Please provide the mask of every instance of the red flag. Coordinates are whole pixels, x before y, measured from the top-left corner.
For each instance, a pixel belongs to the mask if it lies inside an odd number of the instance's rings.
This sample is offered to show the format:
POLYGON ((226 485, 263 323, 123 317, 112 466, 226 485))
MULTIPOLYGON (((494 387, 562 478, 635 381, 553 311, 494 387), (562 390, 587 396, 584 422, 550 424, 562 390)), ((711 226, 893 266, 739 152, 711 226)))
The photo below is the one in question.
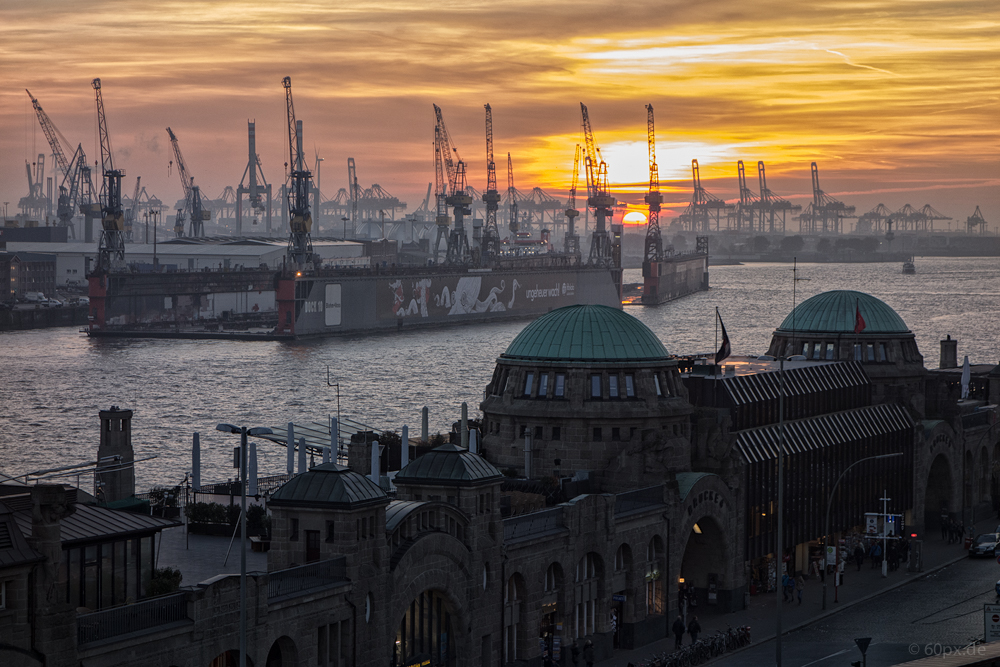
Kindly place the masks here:
POLYGON ((860 334, 866 327, 866 323, 860 312, 859 306, 856 302, 856 321, 854 331, 855 334, 860 334))

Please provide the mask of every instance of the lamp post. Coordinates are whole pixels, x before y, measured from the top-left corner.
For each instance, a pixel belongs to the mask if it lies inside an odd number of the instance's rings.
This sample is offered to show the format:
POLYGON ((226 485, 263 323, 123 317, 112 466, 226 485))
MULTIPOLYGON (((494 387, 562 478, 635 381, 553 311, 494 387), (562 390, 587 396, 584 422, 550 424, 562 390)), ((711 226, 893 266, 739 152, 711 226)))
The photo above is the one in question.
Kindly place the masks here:
MULTIPOLYGON (((897 453, 879 455, 863 458, 849 465, 840 475, 836 481, 830 494, 827 505, 824 528, 824 537, 827 547, 829 544, 829 517, 834 495, 841 481, 848 471, 855 466, 866 461, 891 458, 903 456, 903 452, 896 452, 897 453)), ((827 581, 825 575, 823 581, 822 604, 822 609, 826 610, 827 594, 827 581)), ((835 563, 834 570, 834 576, 837 577, 837 569, 840 563, 835 563)), ((824 559, 824 570, 826 564, 824 559)))
POLYGON ((240 457, 241 514, 240 519, 241 549, 240 590, 240 652, 239 663, 240 667, 246 667, 247 638, 246 621, 246 496, 247 446, 248 436, 269 435, 273 433, 271 429, 263 427, 249 428, 235 426, 231 424, 219 423, 215 430, 241 435, 240 457))

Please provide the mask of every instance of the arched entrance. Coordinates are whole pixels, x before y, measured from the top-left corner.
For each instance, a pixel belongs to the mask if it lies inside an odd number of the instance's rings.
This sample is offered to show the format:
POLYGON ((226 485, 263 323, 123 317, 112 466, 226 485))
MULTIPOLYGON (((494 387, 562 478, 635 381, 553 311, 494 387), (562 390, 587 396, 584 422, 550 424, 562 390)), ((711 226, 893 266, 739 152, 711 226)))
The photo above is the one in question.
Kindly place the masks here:
POLYGON ((680 576, 690 598, 692 594, 696 603, 707 602, 709 592, 718 588, 729 561, 729 548, 724 533, 715 519, 709 516, 703 516, 693 525, 686 544, 680 570, 680 576))
POLYGON ((455 646, 456 636, 453 629, 460 626, 452 604, 444 592, 437 590, 428 590, 419 594, 410 604, 399 623, 393 654, 394 660, 393 664, 398 666, 427 665, 431 667, 455 667, 456 663, 455 646))
MULTIPOLYGON (((215 658, 209 663, 209 667, 239 667, 240 662, 239 657, 239 649, 234 650, 229 650, 221 654, 215 658)), ((246 662, 248 667, 252 667, 253 663, 248 654, 246 662)))
POLYGON ((546 569, 539 633, 539 640, 544 646, 550 656, 555 656, 556 638, 558 635, 561 643, 561 633, 557 630, 562 627, 562 611, 563 573, 561 565, 557 562, 553 562, 546 569))
POLYGON ((953 490, 952 474, 947 458, 942 454, 938 454, 932 462, 928 475, 925 499, 925 524, 928 529, 936 529, 942 526, 942 517, 947 515, 954 509, 951 507, 953 490))
POLYGON ((265 663, 266 667, 293 667, 298 665, 297 649, 293 641, 288 636, 282 636, 274 642, 269 652, 265 663))

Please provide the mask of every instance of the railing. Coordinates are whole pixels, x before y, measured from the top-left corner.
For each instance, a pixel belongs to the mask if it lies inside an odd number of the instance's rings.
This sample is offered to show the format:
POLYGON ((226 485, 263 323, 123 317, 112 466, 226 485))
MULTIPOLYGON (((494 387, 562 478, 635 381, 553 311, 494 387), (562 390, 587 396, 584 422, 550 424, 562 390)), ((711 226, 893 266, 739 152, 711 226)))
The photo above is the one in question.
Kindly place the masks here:
POLYGON ((663 485, 649 487, 621 493, 616 495, 614 515, 618 516, 640 510, 664 505, 663 494, 663 485))
POLYGON ((503 520, 505 542, 511 542, 543 535, 550 532, 564 528, 563 517, 563 507, 554 507, 548 509, 508 518, 503 520))
POLYGON ((79 645, 100 641, 129 633, 146 630, 187 619, 187 605, 185 592, 153 598, 136 603, 77 616, 78 638, 79 645))
POLYGON ((307 590, 328 585, 347 580, 346 573, 346 557, 341 557, 269 573, 268 592, 268 600, 297 594, 307 590))

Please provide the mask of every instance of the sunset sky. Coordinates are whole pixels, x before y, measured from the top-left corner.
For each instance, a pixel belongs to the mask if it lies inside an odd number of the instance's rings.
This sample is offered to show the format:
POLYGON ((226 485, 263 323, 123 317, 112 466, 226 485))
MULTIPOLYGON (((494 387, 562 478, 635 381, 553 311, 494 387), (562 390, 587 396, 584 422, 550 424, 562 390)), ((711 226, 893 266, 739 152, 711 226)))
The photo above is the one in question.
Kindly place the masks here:
POLYGON ((756 192, 756 160, 766 161, 770 190, 804 206, 811 198, 809 163, 818 161, 822 189, 865 212, 881 202, 891 209, 928 204, 956 219, 954 229, 979 205, 992 230, 1000 223, 1000 1, 880 0, 643 2, 533 1, 227 2, 4 1, 0 9, 0 194, 11 216, 27 190, 24 163, 49 150, 24 89, 28 87, 73 146, 81 141, 91 161, 98 157, 92 78, 100 77, 116 161, 128 173, 122 190, 130 194, 137 175, 151 193, 171 205, 183 194, 176 174, 167 175, 172 155, 165 127, 173 128, 195 180, 212 199, 239 181, 247 161, 246 120, 257 119, 257 146, 268 181, 281 184, 287 151, 282 76, 291 76, 297 114, 303 122, 307 157, 323 156, 322 189, 327 197, 346 185, 346 158, 355 157, 361 186, 377 183, 416 209, 432 176, 433 103, 442 107, 449 130, 469 169, 470 184, 485 189, 484 103, 492 105, 498 178, 506 186, 506 152, 512 152, 518 188, 537 186, 562 197, 568 188, 575 144, 582 141, 579 102, 587 103, 598 144, 608 162, 613 194, 638 204, 647 183, 645 103, 655 106, 658 164, 669 216, 679 214, 691 196, 690 161, 698 158, 704 186, 722 199, 737 199, 736 160, 743 159, 756 192))

